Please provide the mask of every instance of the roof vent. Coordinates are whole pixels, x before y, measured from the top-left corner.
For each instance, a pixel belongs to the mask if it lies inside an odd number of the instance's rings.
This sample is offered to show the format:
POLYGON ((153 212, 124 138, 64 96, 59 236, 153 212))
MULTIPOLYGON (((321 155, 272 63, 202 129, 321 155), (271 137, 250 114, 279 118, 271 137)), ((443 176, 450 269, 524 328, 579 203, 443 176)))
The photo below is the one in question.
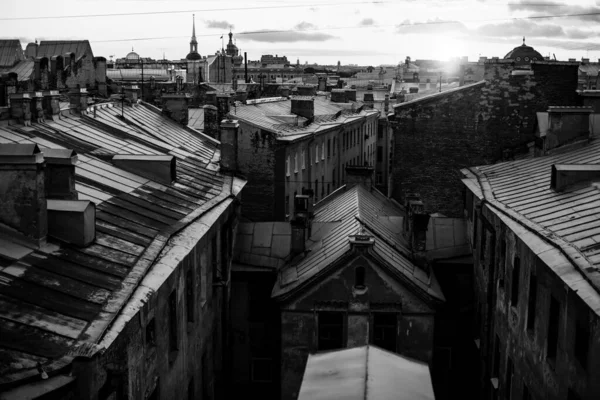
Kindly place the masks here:
POLYGON ((559 192, 563 191, 566 187, 579 183, 600 180, 600 165, 570 164, 553 164, 551 172, 551 188, 556 191, 559 192))
POLYGON ((96 212, 94 203, 88 200, 47 200, 48 224, 48 234, 53 237, 63 241, 84 247, 92 243, 95 239, 95 216, 96 212))
POLYGON ((136 174, 156 181, 165 184, 170 184, 176 180, 176 160, 174 156, 168 155, 115 155, 112 159, 113 164, 125 170, 136 174))
POLYGON ((368 248, 373 246, 375 242, 375 238, 367 233, 363 230, 360 234, 353 235, 349 235, 349 240, 350 244, 353 249, 357 247, 363 248, 368 248))

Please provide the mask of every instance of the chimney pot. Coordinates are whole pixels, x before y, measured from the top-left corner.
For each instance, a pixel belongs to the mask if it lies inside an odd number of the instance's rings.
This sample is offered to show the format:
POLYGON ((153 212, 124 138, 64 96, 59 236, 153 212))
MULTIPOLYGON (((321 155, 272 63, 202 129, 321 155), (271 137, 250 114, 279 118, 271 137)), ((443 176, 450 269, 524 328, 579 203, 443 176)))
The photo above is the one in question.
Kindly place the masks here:
POLYGON ((30 95, 32 99, 30 104, 31 108, 32 119, 38 123, 44 123, 44 112, 42 103, 43 103, 43 92, 34 92, 30 95))
POLYGON ((221 155, 220 166, 223 171, 229 171, 236 172, 238 167, 237 162, 238 140, 238 131, 239 125, 237 120, 222 120, 220 130, 221 143, 220 145, 221 155))
POLYGON ((57 120, 60 116, 59 90, 50 90, 43 92, 43 99, 42 104, 45 117, 50 120, 57 120))
POLYGON ((191 97, 185 93, 166 93, 161 96, 161 98, 163 105, 163 113, 167 114, 171 119, 183 125, 187 125, 189 120, 188 109, 189 99, 190 101, 191 97))
POLYGON ((48 234, 57 239, 83 247, 87 246, 95 240, 95 216, 96 212, 94 203, 88 200, 57 200, 47 199, 48 223, 48 234))
POLYGON ((15 119, 20 123, 24 124, 25 126, 29 126, 31 123, 31 97, 29 93, 17 93, 10 95, 10 111, 11 117, 15 119))
POLYGON ((357 97, 356 96, 356 90, 354 89, 345 89, 347 99, 350 101, 356 102, 357 97))
POLYGON ((87 89, 83 88, 72 89, 69 93, 70 109, 76 114, 80 114, 86 110, 87 106, 88 94, 87 89))

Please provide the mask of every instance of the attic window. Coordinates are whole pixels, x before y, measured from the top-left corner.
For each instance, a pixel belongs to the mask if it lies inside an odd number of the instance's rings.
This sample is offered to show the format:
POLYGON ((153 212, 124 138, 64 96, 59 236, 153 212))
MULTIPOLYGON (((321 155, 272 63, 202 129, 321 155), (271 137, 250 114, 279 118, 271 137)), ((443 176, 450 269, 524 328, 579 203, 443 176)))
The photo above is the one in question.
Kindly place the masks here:
POLYGON ((365 287, 365 268, 361 266, 355 268, 355 283, 354 285, 356 289, 364 289, 365 287))
POLYGON ((551 188, 556 191, 559 192, 563 191, 566 187, 579 183, 586 182, 591 182, 595 180, 600 180, 600 165, 580 164, 553 164, 551 168, 551 188))

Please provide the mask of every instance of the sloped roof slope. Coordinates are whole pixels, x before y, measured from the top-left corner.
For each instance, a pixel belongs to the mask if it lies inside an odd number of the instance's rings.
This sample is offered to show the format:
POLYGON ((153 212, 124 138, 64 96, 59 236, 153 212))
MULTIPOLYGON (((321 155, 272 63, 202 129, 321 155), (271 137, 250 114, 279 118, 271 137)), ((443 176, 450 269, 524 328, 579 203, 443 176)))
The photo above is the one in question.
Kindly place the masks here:
POLYGON ((77 60, 78 59, 89 52, 92 58, 93 54, 90 44, 88 40, 70 41, 66 40, 58 41, 40 41, 37 51, 37 57, 51 57, 57 55, 63 55, 67 53, 74 53, 77 60))
POLYGON ((567 164, 600 165, 600 141, 593 139, 591 143, 585 147, 559 154, 535 158, 470 168, 461 171, 468 177, 464 181, 475 193, 479 192, 490 205, 491 209, 511 224, 518 233, 523 235, 523 239, 542 260, 600 316, 600 187, 597 183, 575 185, 559 193, 550 187, 551 179, 551 169, 553 164, 567 164))
POLYGON ((24 56, 20 41, 17 39, 9 39, 5 40, 0 40, 0 68, 9 68, 13 67, 16 63, 23 60, 24 56))
POLYGON ((0 237, 0 386, 28 378, 40 379, 35 363, 39 362, 50 372, 63 366, 74 356, 92 354, 101 347, 100 342, 114 338, 115 321, 143 278, 158 258, 170 239, 193 221, 220 212, 232 201, 244 182, 219 172, 218 161, 219 157, 218 142, 169 120, 153 107, 145 104, 125 107, 123 117, 120 108, 106 103, 87 115, 78 116, 66 115, 57 120, 25 126, 13 125, 0 127, 0 143, 36 143, 43 152, 45 148, 73 149, 79 154, 75 170, 76 187, 80 200, 89 200, 96 204, 96 240, 84 249, 51 241, 49 245, 38 250, 29 249, 5 237, 0 237), (112 164, 110 160, 116 154, 175 156, 177 179, 169 185, 124 170, 112 164))
POLYGON ((433 273, 430 280, 425 272, 410 261, 410 252, 402 236, 402 210, 390 200, 377 191, 370 191, 359 184, 348 189, 342 188, 318 204, 314 212, 313 234, 306 244, 308 255, 300 260, 294 260, 281 269, 272 293, 272 297, 281 297, 299 289, 327 271, 329 267, 346 255, 351 249, 349 235, 366 234, 374 235, 373 253, 392 269, 394 273, 402 279, 410 281, 416 288, 431 298, 443 301, 444 297, 433 273))

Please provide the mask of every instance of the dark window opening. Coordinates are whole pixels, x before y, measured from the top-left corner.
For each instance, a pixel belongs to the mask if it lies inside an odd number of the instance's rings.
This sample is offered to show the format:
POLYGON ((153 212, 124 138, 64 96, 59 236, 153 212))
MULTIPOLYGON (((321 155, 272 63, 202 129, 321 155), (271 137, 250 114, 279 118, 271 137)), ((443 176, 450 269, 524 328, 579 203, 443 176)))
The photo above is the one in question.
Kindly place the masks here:
POLYGON ((155 324, 155 320, 153 317, 151 320, 147 322, 145 330, 146 344, 146 346, 155 346, 156 344, 156 335, 155 324))
POLYGON ((326 350, 339 349, 344 347, 344 314, 340 312, 320 312, 318 315, 318 350, 326 350))
POLYGON ((377 157, 376 161, 378 162, 382 162, 383 160, 383 148, 382 146, 378 146, 377 149, 377 157))
POLYGON ((522 400, 531 400, 531 396, 527 385, 524 383, 523 385, 522 400))
POLYGON ((551 295, 550 303, 549 318, 547 341, 547 359, 551 361, 555 361, 557 350, 558 341, 559 319, 560 309, 559 302, 551 295))
POLYGON ((251 365, 251 377, 253 382, 272 382, 272 360, 269 358, 253 358, 251 365))
POLYGON ((177 291, 173 290, 169 296, 168 312, 169 320, 169 348, 172 352, 178 350, 178 341, 177 318, 177 291))
POLYGON ((397 347, 397 315, 394 313, 375 313, 373 316, 373 339, 372 343, 377 346, 396 353, 397 347))
POLYGON ((186 272, 186 304, 187 322, 194 322, 194 305, 195 301, 194 290, 194 284, 193 273, 191 269, 186 272))
POLYGON ((588 321, 584 321, 580 316, 576 321, 575 328, 575 332, 574 353, 575 357, 583 368, 587 369, 590 335, 588 321))
POLYGON ((507 361, 506 378, 505 386, 506 390, 506 399, 510 400, 512 397, 512 391, 513 369, 513 364, 512 360, 509 356, 507 361))
POLYGON ((327 139, 327 158, 329 158, 331 154, 331 140, 329 139, 327 139))
POLYGON ((358 289, 363 289, 365 286, 365 268, 361 266, 362 267, 357 267, 355 270, 355 284, 354 286, 358 289))
POLYGON ((500 356, 499 341, 499 337, 496 335, 494 343, 494 356, 492 370, 492 377, 498 377, 499 375, 500 356))
POLYGON ((568 389, 568 395, 567 400, 582 400, 582 398, 572 389, 568 389))
POLYGON ((188 395, 188 400, 194 400, 195 398, 194 380, 195 379, 191 378, 188 384, 188 388, 187 393, 188 391, 187 397, 188 395))
POLYGON ((515 257, 514 260, 512 275, 511 299, 511 304, 513 307, 517 307, 519 298, 519 283, 520 275, 519 277, 520 271, 520 261, 519 257, 515 257))
POLYGON ((531 274, 530 273, 529 286, 528 311, 527 318, 527 330, 533 331, 535 327, 535 312, 537 297, 537 279, 535 275, 531 274))

